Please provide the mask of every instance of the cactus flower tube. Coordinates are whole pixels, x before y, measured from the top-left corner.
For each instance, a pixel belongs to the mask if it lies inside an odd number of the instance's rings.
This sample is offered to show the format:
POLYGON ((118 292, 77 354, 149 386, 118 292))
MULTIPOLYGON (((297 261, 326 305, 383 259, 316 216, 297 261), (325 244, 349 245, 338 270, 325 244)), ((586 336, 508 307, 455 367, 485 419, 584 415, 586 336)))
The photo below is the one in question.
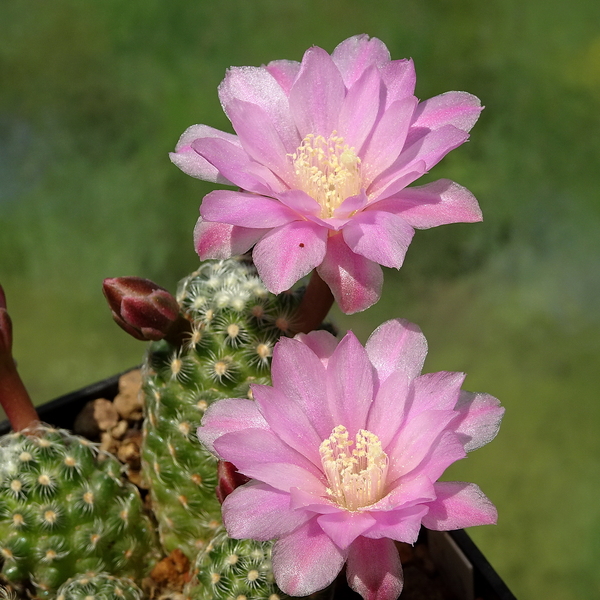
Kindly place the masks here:
POLYGON ((479 99, 465 92, 448 92, 420 103, 415 96, 415 72, 412 60, 392 60, 386 46, 378 39, 359 34, 340 43, 331 55, 317 46, 307 50, 301 62, 279 60, 260 67, 231 67, 219 88, 220 101, 237 135, 196 124, 183 133, 170 160, 185 172, 197 178, 235 186, 241 191, 217 190, 204 197, 195 231, 195 245, 200 258, 226 258, 253 249, 253 260, 267 289, 279 294, 315 268, 344 312, 351 313, 366 309, 380 298, 383 277, 380 265, 400 269, 415 230, 451 223, 481 221, 479 205, 469 190, 445 178, 419 187, 407 187, 439 162, 450 151, 465 142, 482 109, 479 99))
POLYGON ((329 585, 346 563, 348 584, 366 600, 395 600, 403 588, 402 568, 394 540, 415 543, 421 526, 440 531, 496 522, 496 509, 475 483, 437 481, 448 466, 495 437, 504 410, 493 396, 462 391, 463 373, 442 372, 420 375, 426 353, 426 340, 417 327, 401 319, 385 322, 372 335, 364 348, 350 332, 339 342, 324 330, 279 341, 273 350, 272 386, 251 385, 254 400, 228 399, 215 402, 206 412, 197 436, 219 457, 235 464, 240 473, 252 479, 229 494, 223 504, 223 521, 231 538, 275 539, 272 556, 274 577, 282 591, 294 596, 308 595, 329 585))

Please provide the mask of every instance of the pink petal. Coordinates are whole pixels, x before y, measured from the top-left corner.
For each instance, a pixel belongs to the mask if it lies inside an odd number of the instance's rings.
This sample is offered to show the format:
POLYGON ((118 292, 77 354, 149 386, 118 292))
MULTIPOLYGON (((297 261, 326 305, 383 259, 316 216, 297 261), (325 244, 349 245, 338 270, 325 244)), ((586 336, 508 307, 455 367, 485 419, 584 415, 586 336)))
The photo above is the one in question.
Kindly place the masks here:
POLYGON ((373 539, 389 538, 398 541, 414 544, 416 541, 420 531, 422 518, 428 511, 427 507, 422 505, 415 505, 395 510, 371 512, 376 521, 370 531, 365 534, 366 537, 373 539))
POLYGON ((324 474, 314 464, 301 454, 289 447, 275 434, 271 430, 257 429, 246 429, 224 434, 216 439, 213 444, 218 456, 234 464, 239 472, 249 477, 263 482, 279 490, 288 492, 291 487, 299 487, 316 493, 323 492, 324 486, 321 480, 324 474))
MULTIPOLYGON (((329 514, 341 512, 345 512, 345 510, 331 500, 328 496, 324 487, 320 494, 316 494, 297 488, 290 488, 290 508, 294 510, 301 509, 314 513, 321 514, 329 514)), ((434 495, 429 499, 435 499, 434 495)))
POLYGON ((274 348, 271 370, 273 385, 280 392, 300 405, 323 440, 329 436, 335 424, 327 405, 325 386, 326 371, 319 357, 309 348, 299 341, 282 337, 274 348))
POLYGON ((477 201, 470 191, 456 183, 445 178, 425 185, 404 189, 395 195, 380 201, 373 205, 373 209, 380 210, 399 215, 414 227, 418 229, 425 229, 445 224, 461 222, 477 222, 482 220, 482 213, 477 201))
POLYGON ((477 449, 494 439, 499 430, 500 424, 504 413, 504 409, 496 398, 488 394, 462 391, 455 409, 461 415, 455 423, 455 429, 462 441, 467 452, 477 449))
POLYGON ((378 121, 376 126, 363 154, 363 174, 365 181, 369 183, 394 163, 403 148, 418 100, 413 96, 409 96, 394 103, 386 110, 378 121))
POLYGON ((417 473, 412 473, 402 477, 392 484, 394 486, 389 493, 376 503, 368 507, 370 512, 385 512, 402 508, 406 508, 427 502, 435 499, 435 493, 433 483, 427 475, 421 472, 417 473))
MULTIPOLYGON (((452 431, 445 430, 441 435, 433 444, 430 452, 411 473, 410 476, 416 476, 421 473, 426 475, 432 481, 436 481, 445 471, 453 463, 466 457, 466 453, 459 437, 452 431)), ((401 476, 400 481, 405 478, 401 476)))
POLYGON ((408 419, 424 411, 429 410, 452 410, 455 406, 460 394, 462 385, 466 376, 465 373, 443 371, 443 372, 430 373, 422 375, 414 379, 414 398, 410 407, 408 419))
POLYGON ((346 87, 350 88, 363 74, 369 67, 374 66, 380 69, 390 62, 390 55, 388 49, 382 41, 376 38, 371 38, 363 33, 349 38, 340 43, 334 50, 331 56, 342 76, 346 87))
POLYGON ((300 190, 287 190, 276 195, 276 198, 291 209, 301 215, 307 216, 312 215, 316 216, 320 214, 321 207, 317 201, 306 193, 300 190))
POLYGON ((328 362, 327 371, 327 400, 335 425, 345 425, 352 440, 360 428, 364 428, 373 397, 373 368, 363 347, 354 334, 350 330, 340 342, 328 362))
POLYGON ((198 429, 198 438, 211 452, 216 453, 213 443, 218 438, 224 434, 249 428, 269 429, 268 424, 260 412, 256 403, 247 399, 223 399, 210 405, 203 416, 201 425, 198 429))
POLYGON ((347 145, 353 148, 358 155, 372 129, 379 111, 381 78, 376 67, 371 65, 349 90, 342 104, 339 119, 339 131, 347 145))
MULTIPOLYGON (((371 203, 371 209, 379 210, 379 203, 383 200, 396 194, 412 183, 426 172, 426 165, 423 160, 413 163, 410 170, 402 170, 398 171, 388 170, 386 177, 376 179, 374 183, 368 188, 368 193, 371 203)), ((387 212, 396 212, 393 210, 387 210, 387 212)))
MULTIPOLYGON (((363 189, 358 195, 348 197, 343 201, 339 207, 334 210, 334 217, 338 219, 345 224, 351 219, 354 214, 365 208, 369 201, 369 199, 363 189)), ((328 221, 332 221, 336 219, 328 219, 328 221)), ((335 230, 340 229, 340 227, 336 227, 335 230)))
POLYGON ((379 300, 383 281, 382 269, 379 265, 351 251, 340 234, 328 237, 327 250, 324 260, 317 270, 321 277, 329 286, 339 307, 344 313, 349 314, 365 310, 379 300))
POLYGON ((428 504, 429 512, 423 519, 423 525, 430 529, 442 531, 487 524, 495 524, 497 520, 497 512, 495 507, 483 493, 478 486, 472 483, 454 482, 437 482, 435 486, 438 499, 428 504))
POLYGON ((276 79, 286 95, 288 95, 300 69, 300 62, 289 60, 277 60, 269 62, 266 66, 267 71, 276 79))
POLYGON ((252 389, 254 398, 259 407, 262 414, 272 429, 286 444, 311 460, 317 467, 321 469, 321 461, 319 447, 323 439, 315 429, 300 405, 273 387, 253 384, 252 389))
POLYGON ((404 420, 407 409, 406 403, 409 399, 409 392, 410 380, 403 371, 395 371, 380 385, 374 400, 370 408, 366 425, 366 429, 376 434, 379 438, 384 449, 395 435, 404 420))
POLYGON ((277 200, 263 196, 228 190, 215 190, 204 197, 200 210, 202 218, 206 221, 226 223, 247 228, 258 228, 262 229, 276 227, 287 224, 298 218, 297 214, 277 200))
POLYGON ((353 252, 381 265, 398 269, 402 266, 404 258, 413 236, 415 230, 402 217, 386 212, 371 210, 366 210, 354 216, 342 231, 345 242, 353 252))
POLYGON ((341 107, 345 94, 345 87, 340 73, 327 52, 317 47, 311 47, 304 55, 299 73, 290 92, 289 99, 290 106, 296 126, 303 139, 307 134, 322 135, 327 139, 333 131, 338 129, 338 119, 341 107))
POLYGON ((253 259, 260 277, 269 291, 278 294, 288 289, 301 278, 308 274, 323 261, 326 252, 327 240, 327 230, 313 223, 306 221, 296 221, 275 229, 262 237, 253 250, 253 259))
POLYGON ((470 131, 478 119, 483 108, 479 99, 475 96, 466 92, 452 91, 434 97, 420 103, 415 115, 413 127, 418 128, 437 129, 445 125, 450 124, 466 132, 470 131))
POLYGON ((242 146, 246 153, 254 160, 267 167, 281 179, 291 185, 294 175, 291 161, 287 155, 287 150, 284 145, 268 114, 258 105, 242 101, 234 98, 228 105, 228 114, 237 133, 242 146))
POLYGON ((340 511, 333 513, 320 515, 317 519, 317 521, 323 530, 340 549, 344 550, 360 536, 376 523, 376 519, 367 512, 357 512, 340 511))
POLYGON ((437 439, 454 417, 453 411, 425 411, 406 421, 398 434, 384 450, 391 459, 388 472, 388 480, 392 481, 410 472, 417 467, 426 456, 432 451, 437 439))
POLYGON ((290 495, 259 482, 252 481, 232 491, 225 500, 222 507, 223 521, 229 536, 235 539, 253 539, 263 541, 267 541, 289 533, 306 522, 312 515, 308 511, 290 510, 290 495))
POLYGON ((231 185, 230 181, 220 174, 218 169, 197 153, 191 146, 192 142, 197 139, 206 137, 211 138, 219 138, 239 147, 241 146, 237 136, 213 128, 205 125, 193 125, 184 131, 177 144, 174 152, 169 155, 172 162, 188 175, 200 179, 216 183, 231 185))
POLYGON ((314 518, 290 534, 276 541, 273 547, 272 557, 273 571, 276 582, 283 592, 292 596, 306 596, 327 587, 336 577, 341 570, 345 561, 346 553, 339 549, 323 531, 314 518))
POLYGON ((403 590, 403 579, 402 568, 397 550, 392 540, 386 539, 376 540, 360 537, 350 546, 347 562, 347 578, 349 586, 365 600, 396 600, 403 590))
POLYGON ((410 379, 417 377, 421 372, 427 352, 427 342, 419 327, 403 319, 394 319, 386 322, 379 326, 370 336, 365 346, 369 358, 377 372, 380 382, 384 381, 393 371, 400 370, 410 379))
POLYGON ((216 138, 202 138, 192 141, 192 149, 214 166, 219 172, 224 177, 235 185, 247 191, 261 194, 270 195, 275 192, 281 191, 284 187, 283 183, 265 166, 254 161, 248 156, 244 149, 225 140, 216 138))
POLYGON ((228 106, 233 99, 237 99, 254 104, 263 109, 270 118, 284 145, 290 153, 296 149, 300 142, 291 114, 287 95, 276 78, 264 67, 247 67, 233 67, 228 70, 225 78, 219 87, 219 97, 226 113, 228 113, 228 106))
POLYGON ((386 109, 393 103, 406 97, 414 95, 416 82, 416 75, 412 59, 393 60, 384 67, 381 71, 382 79, 387 90, 386 99, 386 109))
POLYGON ((208 222, 199 217, 194 230, 194 246, 201 260, 212 259, 223 259, 246 253, 269 229, 245 228, 224 223, 208 222))
POLYGON ((313 351, 321 361, 325 367, 327 367, 328 361, 338 344, 338 340, 330 333, 324 330, 319 330, 315 331, 312 331, 307 334, 301 333, 296 335, 295 339, 301 342, 313 351))

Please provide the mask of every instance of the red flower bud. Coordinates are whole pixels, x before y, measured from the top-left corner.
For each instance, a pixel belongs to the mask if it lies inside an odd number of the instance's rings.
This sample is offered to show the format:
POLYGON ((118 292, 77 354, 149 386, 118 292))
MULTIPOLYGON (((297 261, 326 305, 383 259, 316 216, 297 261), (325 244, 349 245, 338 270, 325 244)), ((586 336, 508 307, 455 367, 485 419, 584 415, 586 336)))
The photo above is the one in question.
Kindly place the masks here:
POLYGON ((231 462, 223 461, 219 461, 218 464, 217 475, 218 481, 216 489, 216 494, 219 501, 222 504, 227 496, 238 487, 250 481, 250 479, 237 471, 235 466, 231 462))
POLYGON ((114 320, 118 325, 135 338, 141 340, 159 340, 165 338, 170 328, 179 319, 179 307, 176 300, 168 291, 149 280, 137 277, 120 277, 105 279, 103 285, 103 291, 111 309, 114 320))

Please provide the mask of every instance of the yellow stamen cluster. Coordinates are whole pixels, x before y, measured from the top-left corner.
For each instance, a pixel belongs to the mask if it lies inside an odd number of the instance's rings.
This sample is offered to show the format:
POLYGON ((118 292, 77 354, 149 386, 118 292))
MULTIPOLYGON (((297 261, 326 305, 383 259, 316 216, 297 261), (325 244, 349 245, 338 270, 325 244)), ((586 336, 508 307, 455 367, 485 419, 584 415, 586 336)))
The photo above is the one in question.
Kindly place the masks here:
POLYGON ((321 135, 308 134, 302 141, 296 152, 291 155, 295 171, 297 187, 315 199, 321 206, 321 218, 331 218, 334 212, 346 198, 356 195, 360 192, 361 184, 360 159, 353 148, 344 143, 344 138, 333 132, 327 140, 321 135))
POLYGON ((322 464, 329 483, 328 493, 335 502, 349 510, 354 511, 373 504, 382 498, 385 494, 388 465, 388 457, 382 449, 380 440, 376 435, 366 430, 359 430, 354 441, 350 440, 347 429, 342 424, 334 428, 330 437, 323 441, 319 448, 322 464))

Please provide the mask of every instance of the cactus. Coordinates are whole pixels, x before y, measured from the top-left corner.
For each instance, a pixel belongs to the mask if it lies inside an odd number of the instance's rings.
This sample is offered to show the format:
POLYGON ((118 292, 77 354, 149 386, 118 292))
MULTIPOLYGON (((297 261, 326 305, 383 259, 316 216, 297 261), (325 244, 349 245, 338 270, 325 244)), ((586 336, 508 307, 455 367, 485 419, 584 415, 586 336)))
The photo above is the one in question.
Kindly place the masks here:
POLYGON ((56 600, 141 600, 145 597, 142 591, 134 581, 128 578, 121 578, 115 577, 107 573, 95 573, 91 572, 82 574, 70 579, 61 586, 58 591, 56 596, 56 600))
POLYGON ((221 524, 220 505, 216 497, 217 471, 216 459, 197 441, 196 432, 205 409, 216 399, 228 397, 248 397, 250 393, 249 383, 270 383, 270 359, 272 348, 279 337, 292 328, 291 318, 301 299, 298 292, 283 294, 276 297, 266 291, 251 263, 243 259, 230 259, 221 261, 206 261, 199 269, 180 283, 177 298, 182 313, 189 323, 189 331, 180 345, 164 340, 151 343, 143 374, 145 401, 144 441, 142 447, 143 474, 150 487, 153 509, 157 518, 161 541, 167 553, 178 547, 192 561, 214 536, 221 524))
POLYGON ((145 513, 137 488, 121 479, 121 464, 112 456, 99 450, 91 442, 62 430, 38 424, 34 427, 0 437, 0 556, 3 560, 2 574, 8 581, 34 588, 39 598, 51 597, 61 584, 78 573, 90 571, 107 571, 114 575, 124 575, 139 579, 146 575, 157 555, 154 526, 145 513))
POLYGON ((184 595, 192 600, 225 600, 232 599, 255 600, 279 600, 284 597, 274 583, 271 564, 271 543, 251 540, 236 540, 229 538, 224 530, 220 530, 212 541, 203 551, 199 553, 192 570, 192 581, 185 588, 184 595))

